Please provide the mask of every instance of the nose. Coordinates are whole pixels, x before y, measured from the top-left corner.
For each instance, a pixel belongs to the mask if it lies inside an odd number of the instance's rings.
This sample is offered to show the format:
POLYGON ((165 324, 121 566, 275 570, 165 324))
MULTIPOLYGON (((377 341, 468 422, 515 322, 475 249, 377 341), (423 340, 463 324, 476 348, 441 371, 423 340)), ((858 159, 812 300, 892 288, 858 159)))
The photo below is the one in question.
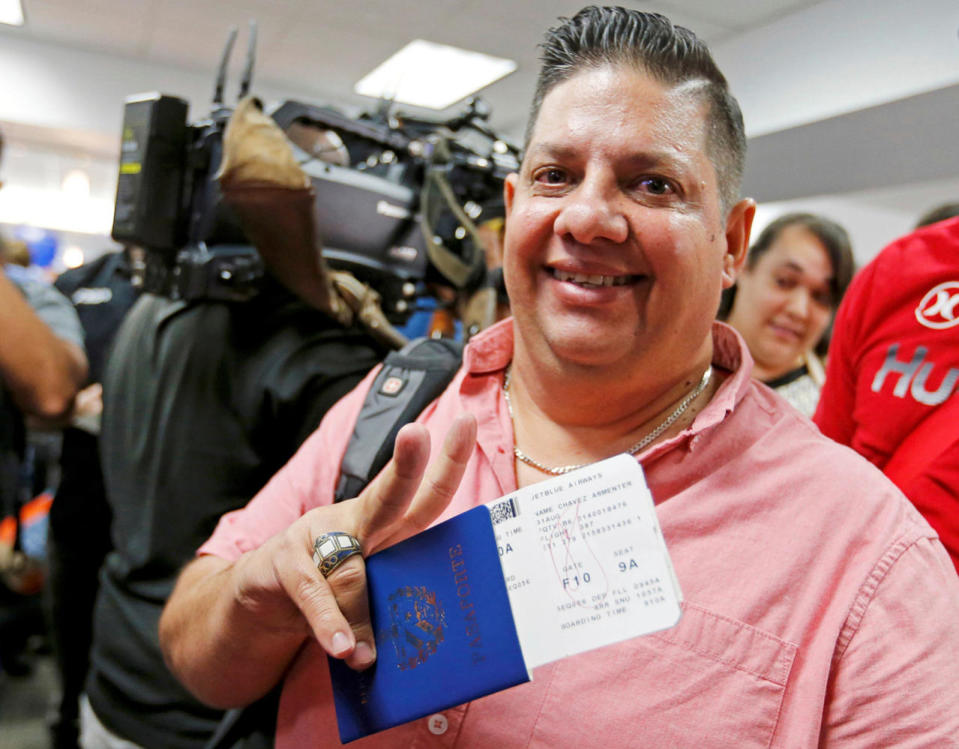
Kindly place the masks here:
POLYGON ((620 195, 617 187, 598 178, 584 180, 569 194, 563 198, 564 203, 554 222, 554 232, 561 236, 569 236, 579 243, 588 244, 600 239, 618 243, 625 242, 629 229, 628 222, 619 205, 620 195))
POLYGON ((811 301, 809 293, 805 288, 798 286, 792 290, 788 297, 786 309, 788 313, 797 319, 804 320, 808 317, 811 301))

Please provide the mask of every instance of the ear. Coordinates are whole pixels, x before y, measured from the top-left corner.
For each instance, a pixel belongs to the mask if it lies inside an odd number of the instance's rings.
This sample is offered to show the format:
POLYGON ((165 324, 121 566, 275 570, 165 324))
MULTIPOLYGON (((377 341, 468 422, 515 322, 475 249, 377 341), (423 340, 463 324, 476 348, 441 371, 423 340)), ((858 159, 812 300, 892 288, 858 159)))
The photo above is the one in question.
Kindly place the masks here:
POLYGON ((514 172, 507 175, 503 188, 504 194, 505 216, 508 219, 512 209, 512 204, 515 196, 516 186, 519 176, 517 173, 514 172))
POLYGON ((750 198, 745 198, 737 203, 730 211, 726 223, 726 253, 723 260, 723 289, 728 288, 733 285, 746 259, 749 245, 750 232, 756 209, 756 202, 750 198))

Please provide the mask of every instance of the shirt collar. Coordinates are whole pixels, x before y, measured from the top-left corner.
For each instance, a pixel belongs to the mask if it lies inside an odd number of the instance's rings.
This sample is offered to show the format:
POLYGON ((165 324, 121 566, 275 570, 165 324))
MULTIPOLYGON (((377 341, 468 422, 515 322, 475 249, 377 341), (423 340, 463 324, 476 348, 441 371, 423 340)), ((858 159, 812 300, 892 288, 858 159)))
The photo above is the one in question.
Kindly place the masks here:
POLYGON ((464 366, 467 372, 472 375, 489 374, 506 369, 512 358, 513 348, 513 331, 512 318, 508 318, 497 323, 472 338, 464 351, 464 366))
POLYGON ((753 361, 744 341, 737 331, 727 324, 716 321, 712 325, 713 348, 713 367, 731 373, 716 392, 710 402, 699 414, 691 427, 693 432, 699 432, 722 421, 745 395, 750 385, 753 361))
MULTIPOLYGON (((723 421, 745 395, 750 385, 753 361, 743 339, 733 328, 724 323, 716 321, 712 325, 713 351, 712 366, 730 373, 708 404, 697 416, 692 425, 674 438, 653 446, 647 454, 658 454, 678 442, 695 435, 723 421)), ((485 375, 504 370, 511 361, 513 348, 513 332, 512 317, 497 323, 471 339, 464 352, 464 366, 469 375, 485 375)))

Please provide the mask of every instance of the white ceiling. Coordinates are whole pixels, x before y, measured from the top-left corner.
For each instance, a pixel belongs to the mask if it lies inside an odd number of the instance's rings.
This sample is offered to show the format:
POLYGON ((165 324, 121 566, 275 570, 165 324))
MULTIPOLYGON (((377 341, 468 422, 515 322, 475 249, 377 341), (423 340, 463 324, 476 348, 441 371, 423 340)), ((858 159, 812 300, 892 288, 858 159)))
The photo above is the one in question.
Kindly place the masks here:
MULTIPOLYGON (((367 108, 371 101, 351 94, 354 83, 413 38, 422 38, 517 60, 518 72, 481 92, 493 108, 493 124, 514 137, 521 133, 537 67, 535 44, 560 15, 573 15, 584 3, 580 0, 419 0, 410 3, 393 0, 81 0, 24 0, 27 25, 12 34, 117 56, 126 59, 208 73, 211 81, 231 24, 242 30, 233 57, 234 83, 246 47, 246 25, 251 18, 259 24, 255 82, 367 108)), ((628 6, 661 12, 713 43, 768 23, 804 7, 816 4, 818 0, 697 0, 675 0, 663 2, 624 2, 628 6)))

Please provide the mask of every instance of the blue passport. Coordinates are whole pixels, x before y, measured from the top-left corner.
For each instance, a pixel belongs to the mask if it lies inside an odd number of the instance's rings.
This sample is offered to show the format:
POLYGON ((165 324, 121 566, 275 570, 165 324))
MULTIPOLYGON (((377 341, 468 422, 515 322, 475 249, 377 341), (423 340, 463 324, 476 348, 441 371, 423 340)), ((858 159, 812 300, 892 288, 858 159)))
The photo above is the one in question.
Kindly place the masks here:
POLYGON ((367 558, 366 571, 377 653, 376 665, 363 672, 355 672, 337 659, 329 659, 340 739, 345 743, 530 680, 515 626, 488 507, 479 506, 367 558))

